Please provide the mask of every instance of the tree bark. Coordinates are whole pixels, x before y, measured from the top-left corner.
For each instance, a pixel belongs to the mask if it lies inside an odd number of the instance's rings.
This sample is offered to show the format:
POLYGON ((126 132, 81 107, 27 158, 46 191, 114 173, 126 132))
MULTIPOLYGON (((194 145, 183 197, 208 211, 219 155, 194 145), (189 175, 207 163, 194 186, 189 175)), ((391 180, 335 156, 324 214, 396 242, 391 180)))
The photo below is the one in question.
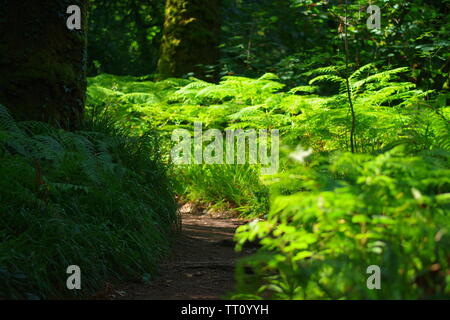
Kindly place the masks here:
POLYGON ((86 45, 87 15, 87 0, 0 0, 0 103, 6 106, 17 120, 33 120, 44 121, 70 129, 76 128, 84 109, 86 86, 86 68, 87 52, 86 45), (66 13, 69 5, 78 5, 82 12, 82 30, 68 30, 66 23, 70 15, 66 13))
POLYGON ((196 77, 209 80, 216 80, 217 76, 217 71, 209 75, 204 69, 197 65, 217 65, 219 58, 219 37, 220 27, 219 16, 220 0, 166 0, 165 20, 160 58, 158 64, 158 73, 161 79, 172 77, 179 77, 189 73, 193 72, 196 77))

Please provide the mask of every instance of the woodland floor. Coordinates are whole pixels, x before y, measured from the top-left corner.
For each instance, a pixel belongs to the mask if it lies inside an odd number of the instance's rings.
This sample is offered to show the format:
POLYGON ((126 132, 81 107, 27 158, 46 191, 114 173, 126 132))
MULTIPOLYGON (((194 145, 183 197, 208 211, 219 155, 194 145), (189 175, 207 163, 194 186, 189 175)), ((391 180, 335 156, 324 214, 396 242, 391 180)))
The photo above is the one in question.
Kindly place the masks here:
POLYGON ((202 213, 192 214, 192 210, 187 209, 188 213, 182 211, 182 231, 176 240, 170 257, 161 266, 159 276, 148 284, 138 283, 127 284, 119 290, 114 290, 114 294, 109 297, 113 299, 138 300, 171 300, 184 299, 188 300, 203 299, 219 299, 234 289, 234 266, 237 258, 252 253, 253 249, 244 249, 242 253, 235 253, 234 248, 233 236, 237 227, 247 222, 243 220, 221 216, 213 216, 202 213))

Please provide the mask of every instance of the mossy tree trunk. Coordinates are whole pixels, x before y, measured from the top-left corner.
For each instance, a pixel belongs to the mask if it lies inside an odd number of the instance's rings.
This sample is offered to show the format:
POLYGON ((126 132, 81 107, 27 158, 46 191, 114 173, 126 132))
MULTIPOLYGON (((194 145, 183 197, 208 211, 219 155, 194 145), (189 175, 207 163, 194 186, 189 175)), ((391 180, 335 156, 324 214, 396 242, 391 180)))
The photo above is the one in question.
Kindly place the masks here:
POLYGON ((217 76, 216 72, 209 73, 203 68, 197 65, 205 65, 212 66, 218 64, 219 54, 219 39, 220 25, 219 18, 220 0, 167 0, 166 5, 165 20, 160 58, 158 64, 158 73, 162 79, 169 77, 179 77, 187 74, 193 72, 196 77, 215 81, 217 76))
POLYGON ((86 45, 87 0, 0 0, 0 103, 6 106, 17 120, 34 120, 45 121, 71 129, 75 128, 83 112, 85 100, 86 86, 86 62, 87 58, 86 45), (82 12, 82 30, 69 30, 66 23, 70 15, 66 13, 69 5, 78 5, 82 12))

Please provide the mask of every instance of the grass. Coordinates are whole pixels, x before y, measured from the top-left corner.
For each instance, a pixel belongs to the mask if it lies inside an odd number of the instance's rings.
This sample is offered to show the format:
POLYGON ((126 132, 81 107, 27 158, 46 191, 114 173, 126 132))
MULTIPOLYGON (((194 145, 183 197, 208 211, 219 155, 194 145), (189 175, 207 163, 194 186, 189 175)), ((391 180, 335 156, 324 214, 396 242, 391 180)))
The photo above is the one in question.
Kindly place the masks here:
POLYGON ((35 122, 14 122, 4 107, 0 108, 0 177, 0 289, 0 298, 37 299, 87 297, 104 288, 107 282, 114 283, 121 280, 147 278, 155 275, 158 263, 169 250, 171 233, 177 225, 176 208, 171 184, 167 178, 167 168, 161 161, 158 138, 152 131, 136 137, 113 128, 110 121, 99 115, 91 116, 80 132, 68 132, 35 122), (82 291, 71 291, 66 288, 66 268, 72 264, 81 267, 82 291))

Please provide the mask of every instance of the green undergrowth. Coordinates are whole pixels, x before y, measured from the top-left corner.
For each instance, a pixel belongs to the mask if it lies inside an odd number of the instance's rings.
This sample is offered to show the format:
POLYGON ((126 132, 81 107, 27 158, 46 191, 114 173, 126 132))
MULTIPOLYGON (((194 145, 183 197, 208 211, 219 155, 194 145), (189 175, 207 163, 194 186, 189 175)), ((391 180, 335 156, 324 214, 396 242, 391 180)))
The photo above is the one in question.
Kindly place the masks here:
MULTIPOLYGON (((193 123, 202 122, 204 132, 209 129, 218 129, 224 132, 231 129, 280 130, 281 151, 294 151, 299 144, 306 150, 310 149, 325 154, 336 151, 350 151, 349 133, 351 128, 351 121, 342 69, 335 66, 313 70, 302 75, 310 79, 310 83, 287 90, 275 74, 266 74, 257 79, 227 75, 217 85, 196 79, 169 79, 159 82, 148 81, 146 77, 122 77, 105 74, 89 79, 88 100, 89 107, 103 110, 114 117, 119 127, 127 127, 137 134, 156 126, 161 134, 164 158, 169 164, 170 149, 174 146, 171 136, 174 130, 182 128, 189 130, 193 136, 193 123), (335 94, 321 94, 324 88, 335 94)), ((449 148, 448 126, 446 119, 450 109, 436 97, 446 98, 431 91, 426 92, 416 89, 413 84, 402 80, 409 71, 405 68, 386 70, 370 64, 355 71, 350 77, 352 96, 357 118, 355 130, 355 152, 376 154, 384 152, 400 144, 408 144, 410 149, 418 151, 433 145, 440 148, 449 148)), ((259 175, 261 165, 192 165, 174 166, 172 173, 178 192, 186 201, 199 201, 213 204, 223 208, 233 208, 244 216, 264 216, 269 210, 269 190, 265 182, 266 177, 259 175)), ((288 157, 281 155, 279 172, 283 171, 288 157)))
POLYGON ((294 159, 290 168, 273 179, 273 189, 276 194, 271 203, 271 210, 266 220, 256 221, 239 228, 235 237, 239 247, 248 242, 258 242, 261 246, 258 253, 240 261, 237 270, 237 292, 230 297, 237 299, 442 299, 450 297, 450 166, 450 152, 445 150, 423 151, 414 155, 400 146, 377 156, 364 154, 337 153, 328 158, 313 154, 302 164, 296 164, 294 159), (367 283, 371 284, 369 266, 380 267, 379 289, 370 289, 367 283))
POLYGON ((450 296, 449 240, 450 142, 448 92, 421 91, 405 80, 409 72, 406 68, 384 69, 371 64, 353 71, 347 85, 342 68, 334 66, 316 69, 301 75, 309 79, 309 83, 287 90, 275 75, 267 74, 257 79, 241 77, 224 77, 218 85, 194 79, 170 79, 160 82, 152 82, 142 78, 119 77, 103 75, 90 79, 89 100, 91 107, 103 109, 120 123, 138 133, 154 125, 160 129, 165 162, 170 163, 169 153, 174 144, 171 138, 173 130, 183 128, 193 132, 193 124, 200 121, 205 129, 280 130, 280 159, 278 172, 271 175, 260 175, 261 165, 219 165, 197 164, 174 166, 171 175, 176 182, 177 192, 184 199, 204 202, 238 211, 243 217, 262 217, 238 229, 236 236, 238 248, 249 242, 261 244, 257 253, 241 260, 237 269, 237 291, 227 297, 253 299, 399 299, 442 298, 450 296), (381 290, 370 290, 367 285, 367 268, 373 264, 381 268, 381 290), (353 140, 354 153, 350 153, 352 124, 349 95, 355 111, 353 140))
POLYGON ((177 226, 176 206, 172 186, 167 177, 167 168, 161 159, 158 136, 152 131, 143 132, 139 135, 131 135, 125 130, 113 129, 110 119, 89 113, 82 129, 76 132, 69 132, 37 122, 17 122, 12 119, 5 107, 0 106, 0 297, 30 299, 87 297, 103 289, 107 282, 115 283, 121 280, 138 280, 151 278, 157 272, 157 264, 168 251, 170 244, 170 236, 177 226), (66 286, 67 268, 71 265, 78 265, 81 270, 81 290, 68 290, 66 286))

